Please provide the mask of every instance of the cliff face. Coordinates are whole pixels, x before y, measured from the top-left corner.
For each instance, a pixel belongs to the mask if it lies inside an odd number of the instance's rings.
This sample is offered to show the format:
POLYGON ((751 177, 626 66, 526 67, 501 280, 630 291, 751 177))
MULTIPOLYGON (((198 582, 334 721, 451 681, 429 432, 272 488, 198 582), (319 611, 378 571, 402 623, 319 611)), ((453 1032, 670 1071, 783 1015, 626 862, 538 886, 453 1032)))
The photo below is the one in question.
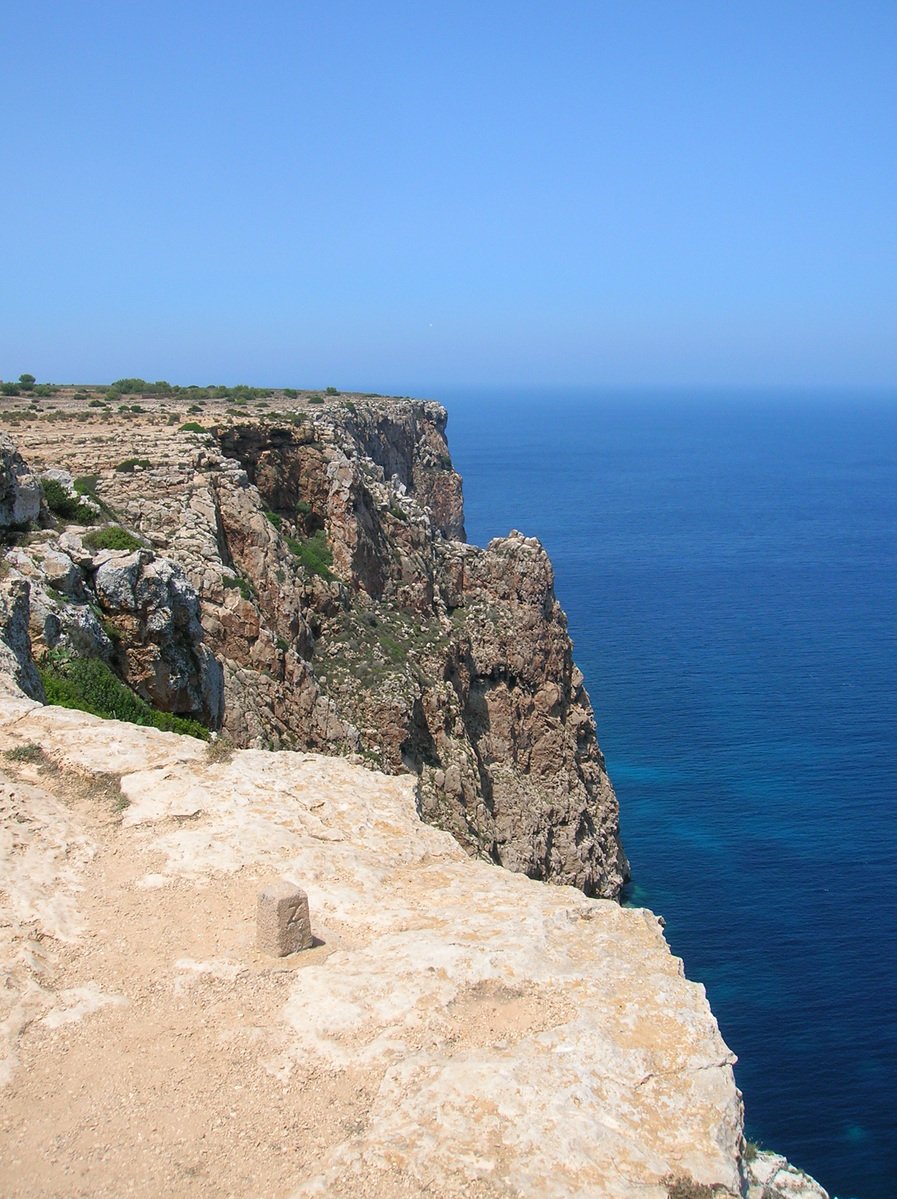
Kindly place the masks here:
POLYGON ((590 704, 572 657, 565 617, 554 595, 551 565, 539 543, 515 533, 480 549, 465 544, 460 479, 451 467, 445 436, 446 412, 434 403, 357 398, 314 411, 251 418, 216 413, 207 433, 180 432, 152 412, 110 437, 109 420, 97 428, 23 430, 19 442, 32 469, 91 478, 91 493, 109 515, 140 537, 143 547, 131 553, 89 550, 79 525, 34 535, 8 555, 12 570, 32 583, 32 636, 38 653, 60 646, 105 657, 152 704, 211 723, 237 745, 347 753, 387 771, 416 774, 421 812, 472 852, 533 877, 577 885, 588 894, 616 895, 627 871, 619 841, 617 805, 598 746, 590 704))
POLYGON ((46 424, 20 430, 30 459, 55 475, 54 503, 73 518, 66 529, 51 518, 30 470, 9 442, 0 440, 0 531, 8 542, 0 582, 0 1089, 0 1191, 26 1199, 65 1194, 222 1197, 228 1195, 575 1199, 827 1199, 824 1190, 777 1155, 747 1153, 732 1063, 700 986, 686 980, 653 915, 470 861, 457 843, 527 873, 614 894, 623 868, 613 799, 543 549, 518 533, 478 550, 461 542, 460 482, 444 460, 443 413, 432 405, 352 405, 302 421, 222 421, 213 435, 176 434, 152 414, 127 433, 82 421, 55 440, 46 424), (320 744, 356 758, 232 749, 44 705, 33 653, 104 659, 158 706, 203 717, 244 742, 320 744), (256 893, 280 875, 309 892, 315 947, 290 959, 268 959, 253 946, 256 893), (86 524, 113 519, 140 532, 138 548, 99 549, 86 524), (334 579, 315 532, 326 531, 334 579), (361 769, 371 758, 404 775, 361 769), (421 811, 456 837, 420 823, 421 811))

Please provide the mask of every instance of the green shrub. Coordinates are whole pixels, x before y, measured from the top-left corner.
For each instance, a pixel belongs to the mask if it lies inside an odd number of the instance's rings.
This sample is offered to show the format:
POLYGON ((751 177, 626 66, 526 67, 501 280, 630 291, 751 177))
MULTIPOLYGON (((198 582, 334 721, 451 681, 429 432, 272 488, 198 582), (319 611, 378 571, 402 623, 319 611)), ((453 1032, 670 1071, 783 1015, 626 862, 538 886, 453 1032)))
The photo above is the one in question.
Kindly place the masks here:
POLYGON ((94 398, 89 401, 88 406, 92 408, 107 408, 108 404, 102 400, 98 398, 94 398))
POLYGON ((250 602, 254 596, 254 590, 249 582, 241 577, 222 576, 222 584, 227 589, 238 589, 243 599, 250 602))
POLYGON ((82 524, 91 523, 96 517, 96 512, 87 505, 83 504, 60 483, 54 479, 43 479, 41 485, 43 493, 47 506, 54 514, 62 519, 82 524))
MULTIPOLYGON (((77 495, 88 498, 95 503, 107 519, 114 519, 114 514, 111 509, 100 497, 97 493, 98 475, 88 475, 78 477, 73 480, 73 488, 77 495)), ((95 513, 91 516, 90 523, 95 523, 99 516, 95 513)))
POLYGON ((118 393, 119 395, 134 394, 143 394, 148 390, 150 385, 143 379, 130 377, 132 378, 123 378, 115 381, 109 385, 108 391, 118 393))
POLYGON ((325 395, 333 397, 338 396, 342 393, 339 390, 332 386, 328 386, 325 390, 325 395))
POLYGON ((207 429, 195 421, 183 423, 180 427, 180 431, 202 434, 206 433, 207 429))
POLYGON ((84 536, 84 544, 89 548, 95 551, 104 550, 123 550, 131 552, 141 548, 142 544, 134 535, 117 525, 110 525, 84 536))
POLYGON ((288 547, 309 573, 330 581, 335 577, 329 568, 332 564, 332 553, 327 543, 326 535, 323 530, 318 530, 314 535, 303 541, 291 537, 286 539, 288 547))
POLYGON ((150 468, 152 464, 149 460, 140 458, 133 457, 124 460, 116 465, 114 469, 119 472, 127 473, 131 473, 138 469, 144 470, 150 468))
POLYGON ((282 524, 282 517, 278 514, 266 509, 265 512, 266 517, 276 530, 280 531, 282 524))
POLYGON ((308 402, 313 405, 321 405, 325 402, 321 395, 317 394, 313 394, 308 397, 308 402))
POLYGON ((296 511, 298 515, 305 516, 312 514, 312 506, 308 501, 300 499, 296 504, 296 511))
POLYGON ((10 382, 5 382, 0 385, 0 390, 4 396, 18 396, 20 393, 20 389, 17 384, 10 382))
POLYGON ((58 654, 50 657, 38 667, 49 704, 87 712, 108 719, 116 719, 135 724, 188 735, 204 740, 209 740, 209 731, 196 721, 156 710, 138 696, 118 678, 101 659, 71 658, 58 654))

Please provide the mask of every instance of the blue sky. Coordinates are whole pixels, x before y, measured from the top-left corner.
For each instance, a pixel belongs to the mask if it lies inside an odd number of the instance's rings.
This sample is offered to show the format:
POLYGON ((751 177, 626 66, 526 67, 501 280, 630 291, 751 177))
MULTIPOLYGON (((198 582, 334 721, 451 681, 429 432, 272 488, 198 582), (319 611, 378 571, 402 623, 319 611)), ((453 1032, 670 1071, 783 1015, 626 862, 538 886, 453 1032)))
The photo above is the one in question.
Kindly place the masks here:
POLYGON ((444 2, 211 2, 33 0, 4 6, 1 128, 6 173, 0 199, 4 283, 0 297, 0 376, 98 382, 133 374, 185 383, 239 382, 428 393, 457 384, 897 386, 897 4, 892 0, 592 0, 444 2))

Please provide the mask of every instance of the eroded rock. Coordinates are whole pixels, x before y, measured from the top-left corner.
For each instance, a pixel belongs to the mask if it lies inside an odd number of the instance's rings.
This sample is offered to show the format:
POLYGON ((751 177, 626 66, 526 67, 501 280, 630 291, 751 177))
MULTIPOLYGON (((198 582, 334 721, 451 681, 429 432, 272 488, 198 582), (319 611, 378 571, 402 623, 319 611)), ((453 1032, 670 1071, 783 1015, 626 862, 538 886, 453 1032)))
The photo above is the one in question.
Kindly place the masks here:
POLYGON ((37 644, 102 655, 148 701, 221 728, 233 744, 349 753, 383 769, 416 773, 423 816, 451 832, 468 851, 534 877, 578 885, 589 894, 616 895, 628 869, 619 842, 617 805, 596 739, 594 721, 581 676, 574 665, 564 615, 555 597, 551 565, 539 542, 516 533, 481 550, 464 544, 460 478, 452 469, 445 438, 445 411, 434 403, 354 398, 312 414, 225 419, 196 439, 156 426, 151 439, 128 447, 149 465, 129 473, 110 466, 100 438, 80 437, 27 447, 55 469, 95 477, 98 496, 153 549, 95 554, 88 564, 72 529, 39 547, 19 547, 17 565, 34 587, 32 630, 37 644))

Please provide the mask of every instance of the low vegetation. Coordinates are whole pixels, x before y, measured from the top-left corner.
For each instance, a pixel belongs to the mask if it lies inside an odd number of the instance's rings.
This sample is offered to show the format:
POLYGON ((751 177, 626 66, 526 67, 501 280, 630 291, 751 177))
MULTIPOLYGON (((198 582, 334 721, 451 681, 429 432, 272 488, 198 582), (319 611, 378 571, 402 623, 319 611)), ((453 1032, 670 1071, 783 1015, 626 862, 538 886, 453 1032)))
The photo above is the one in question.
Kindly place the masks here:
POLYGON ((144 458, 131 457, 124 460, 116 465, 114 469, 118 472, 127 473, 132 473, 138 470, 142 470, 149 469, 152 465, 150 461, 144 458))
POLYGON ((92 550, 118 550, 132 552, 141 548, 142 543, 131 533, 117 525, 111 525, 90 533, 84 537, 84 544, 92 550))
POLYGON ((11 762, 31 764, 35 765, 43 763, 45 759, 45 752, 39 745, 32 743, 26 743, 4 752, 4 757, 11 762))
POLYGON ((335 577, 330 569, 333 559, 324 531, 319 530, 310 537, 304 540, 291 537, 286 538, 287 546, 310 574, 319 576, 327 581, 332 581, 335 577))
POLYGON ((44 498, 48 508, 53 514, 62 519, 76 523, 85 524, 92 523, 96 518, 97 514, 93 507, 81 502, 77 495, 72 494, 65 486, 55 479, 44 479, 41 484, 44 498))
POLYGON ((106 663, 97 658, 79 658, 56 653, 50 655, 38 666, 48 703, 66 708, 79 710, 108 719, 114 719, 209 740, 209 730, 196 721, 156 710, 138 696, 118 678, 106 663))
POLYGON ((239 576, 233 577, 222 575, 222 583, 225 589, 234 589, 239 590, 243 599, 250 602, 254 597, 254 590, 251 584, 245 579, 239 576))

